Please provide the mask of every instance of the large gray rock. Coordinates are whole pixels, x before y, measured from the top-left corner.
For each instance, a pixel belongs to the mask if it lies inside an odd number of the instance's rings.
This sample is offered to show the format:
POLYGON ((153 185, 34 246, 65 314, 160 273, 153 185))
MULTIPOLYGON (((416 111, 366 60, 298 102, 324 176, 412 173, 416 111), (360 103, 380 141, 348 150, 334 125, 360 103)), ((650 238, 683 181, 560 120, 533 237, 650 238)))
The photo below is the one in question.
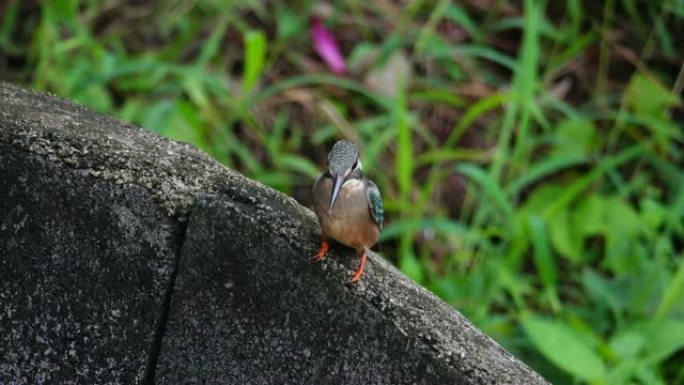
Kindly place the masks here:
POLYGON ((151 198, 148 190, 136 185, 119 185, 84 176, 81 172, 60 167, 43 157, 18 150, 6 144, 0 144, 0 309, 0 383, 51 384, 87 383, 94 379, 101 379, 103 383, 133 383, 142 378, 153 340, 164 294, 169 285, 176 252, 181 241, 177 225, 157 206, 149 204, 151 198))
POLYGON ((189 146, 173 142, 63 100, 0 83, 0 383, 223 384, 396 384, 544 384, 544 380, 497 345, 441 300, 419 287, 378 256, 372 255, 362 282, 350 288, 345 283, 358 262, 352 251, 337 247, 323 264, 308 263, 319 243, 319 232, 313 214, 286 196, 228 170, 189 146))

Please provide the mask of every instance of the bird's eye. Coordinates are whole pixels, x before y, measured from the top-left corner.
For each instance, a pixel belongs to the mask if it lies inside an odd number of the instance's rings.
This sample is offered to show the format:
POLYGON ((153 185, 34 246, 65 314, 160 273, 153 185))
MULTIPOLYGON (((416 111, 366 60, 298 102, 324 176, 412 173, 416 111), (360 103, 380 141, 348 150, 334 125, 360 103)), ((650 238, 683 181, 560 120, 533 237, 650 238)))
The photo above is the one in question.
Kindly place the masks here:
POLYGON ((356 170, 358 167, 358 161, 359 160, 355 161, 351 168, 352 170, 356 170))

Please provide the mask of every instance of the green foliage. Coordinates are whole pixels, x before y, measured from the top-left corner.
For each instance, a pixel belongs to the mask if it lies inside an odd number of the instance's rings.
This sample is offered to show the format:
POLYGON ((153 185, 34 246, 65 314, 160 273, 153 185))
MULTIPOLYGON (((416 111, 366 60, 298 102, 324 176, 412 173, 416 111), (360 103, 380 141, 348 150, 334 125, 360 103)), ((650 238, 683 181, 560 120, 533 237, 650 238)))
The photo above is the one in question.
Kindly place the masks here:
POLYGON ((608 1, 597 6, 586 2, 499 2, 485 10, 472 2, 416 2, 404 7, 387 2, 381 7, 362 1, 337 2, 333 9, 310 2, 148 2, 130 12, 106 2, 67 0, 42 2, 32 10, 20 1, 7 1, 0 26, 0 66, 14 79, 56 93, 177 140, 192 143, 229 166, 306 202, 310 182, 323 165, 326 150, 336 138, 348 137, 361 145, 364 168, 381 188, 387 212, 382 251, 409 276, 436 293, 554 383, 621 384, 684 384, 684 254, 684 172, 681 91, 684 87, 681 53, 677 46, 684 2, 608 1), (310 15, 322 13, 348 58, 349 75, 331 76, 313 51, 307 28, 310 15))
POLYGON ((521 324, 531 341, 539 350, 543 354, 556 365, 576 377, 591 382, 595 382, 606 377, 606 368, 603 361, 596 352, 596 347, 592 345, 592 340, 584 337, 580 332, 574 330, 570 323, 559 320, 549 320, 534 315, 523 313, 521 320, 521 324))

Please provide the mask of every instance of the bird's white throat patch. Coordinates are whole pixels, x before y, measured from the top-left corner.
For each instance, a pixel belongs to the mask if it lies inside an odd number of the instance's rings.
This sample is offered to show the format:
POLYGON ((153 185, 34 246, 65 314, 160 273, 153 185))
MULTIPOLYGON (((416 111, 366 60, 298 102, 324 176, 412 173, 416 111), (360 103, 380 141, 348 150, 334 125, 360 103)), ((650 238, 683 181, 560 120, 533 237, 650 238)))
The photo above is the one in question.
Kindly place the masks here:
POLYGON ((364 188, 363 183, 361 180, 357 179, 349 179, 343 183, 342 187, 346 190, 350 191, 351 190, 359 190, 364 188))

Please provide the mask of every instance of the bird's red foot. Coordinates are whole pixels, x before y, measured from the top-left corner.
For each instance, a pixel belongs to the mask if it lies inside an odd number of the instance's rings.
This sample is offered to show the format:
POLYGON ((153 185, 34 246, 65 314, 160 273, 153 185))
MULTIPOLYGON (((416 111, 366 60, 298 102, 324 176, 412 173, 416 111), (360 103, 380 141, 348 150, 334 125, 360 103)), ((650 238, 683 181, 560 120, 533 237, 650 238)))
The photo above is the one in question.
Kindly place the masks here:
POLYGON ((329 243, 325 240, 323 240, 321 244, 320 248, 317 254, 315 254, 312 258, 312 262, 318 262, 324 259, 329 249, 329 243))
POLYGON ((359 266, 352 276, 351 281, 352 284, 357 283, 360 279, 363 273, 367 260, 366 251, 364 250, 361 255, 361 262, 359 266))

